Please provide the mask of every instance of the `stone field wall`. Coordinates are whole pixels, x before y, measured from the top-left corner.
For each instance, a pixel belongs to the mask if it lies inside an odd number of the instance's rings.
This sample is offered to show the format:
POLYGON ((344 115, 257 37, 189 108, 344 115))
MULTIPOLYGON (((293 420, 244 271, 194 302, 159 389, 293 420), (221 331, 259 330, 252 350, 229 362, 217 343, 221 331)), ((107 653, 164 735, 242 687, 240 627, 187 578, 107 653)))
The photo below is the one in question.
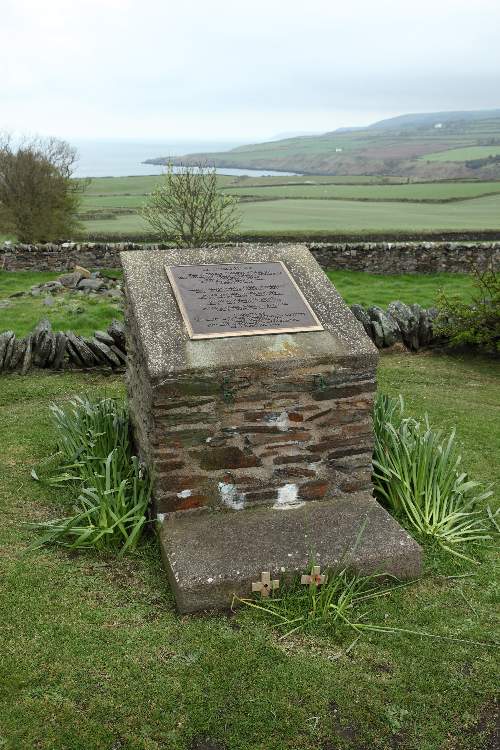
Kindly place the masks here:
MULTIPOLYGON (((0 332, 0 372, 19 371, 25 374, 33 367, 51 369, 83 369, 99 367, 118 369, 125 367, 127 354, 135 357, 133 336, 125 343, 124 327, 121 322, 114 320, 106 331, 95 331, 94 337, 83 337, 72 332, 53 332, 48 320, 42 320, 31 334, 25 337, 16 337, 12 331, 0 332)), ((378 349, 386 349, 399 343, 411 352, 432 346, 445 344, 444 340, 438 336, 434 329, 438 311, 434 308, 424 309, 419 304, 409 305, 396 301, 389 304, 386 310, 376 306, 366 308, 357 304, 351 305, 351 310, 378 349)), ((145 385, 137 382, 135 388, 142 389, 145 385)))
MULTIPOLYGON (((463 273, 475 266, 483 270, 489 266, 500 269, 500 245, 500 241, 454 242, 354 242, 332 243, 305 243, 323 268, 364 271, 379 274, 444 272, 463 273)), ((71 270, 76 264, 94 269, 120 267, 119 252, 123 250, 144 249, 144 245, 129 243, 65 243, 37 245, 4 245, 0 247, 0 270, 35 270, 61 272, 71 270)))

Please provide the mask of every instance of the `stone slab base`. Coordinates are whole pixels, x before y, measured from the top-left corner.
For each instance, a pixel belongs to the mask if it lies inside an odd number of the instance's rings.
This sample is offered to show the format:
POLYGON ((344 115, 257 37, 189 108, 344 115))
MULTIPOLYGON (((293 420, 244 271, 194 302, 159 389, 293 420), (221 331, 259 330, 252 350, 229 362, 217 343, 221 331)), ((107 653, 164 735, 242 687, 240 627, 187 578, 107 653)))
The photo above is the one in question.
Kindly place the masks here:
POLYGON ((416 577, 421 571, 422 552, 420 547, 368 493, 354 493, 328 502, 310 502, 284 510, 261 507, 243 511, 197 511, 168 514, 163 522, 160 537, 163 558, 180 612, 184 613, 205 609, 229 607, 234 593, 245 598, 251 596, 251 583, 260 579, 261 572, 269 570, 272 578, 283 578, 298 572, 305 572, 313 558, 324 570, 346 565, 363 573, 386 573, 402 578, 416 577))

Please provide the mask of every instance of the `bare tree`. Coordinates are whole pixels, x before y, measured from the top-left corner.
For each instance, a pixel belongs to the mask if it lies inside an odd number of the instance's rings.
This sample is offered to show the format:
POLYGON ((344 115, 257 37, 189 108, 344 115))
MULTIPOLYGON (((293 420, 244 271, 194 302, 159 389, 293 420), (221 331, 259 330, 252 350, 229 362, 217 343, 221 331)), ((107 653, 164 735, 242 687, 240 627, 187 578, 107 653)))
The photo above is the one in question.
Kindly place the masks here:
POLYGON ((67 142, 53 138, 44 139, 36 137, 24 140, 14 146, 10 136, 3 136, 0 140, 0 229, 15 234, 21 242, 45 241, 70 236, 77 226, 76 216, 81 193, 87 182, 71 179, 77 153, 67 142))
POLYGON ((142 211, 142 215, 151 225, 161 240, 174 242, 178 247, 199 247, 228 238, 240 224, 240 216, 237 206, 238 201, 235 197, 222 193, 217 183, 216 169, 202 164, 183 166, 179 172, 175 173, 171 165, 168 166, 163 182, 153 191, 142 211))

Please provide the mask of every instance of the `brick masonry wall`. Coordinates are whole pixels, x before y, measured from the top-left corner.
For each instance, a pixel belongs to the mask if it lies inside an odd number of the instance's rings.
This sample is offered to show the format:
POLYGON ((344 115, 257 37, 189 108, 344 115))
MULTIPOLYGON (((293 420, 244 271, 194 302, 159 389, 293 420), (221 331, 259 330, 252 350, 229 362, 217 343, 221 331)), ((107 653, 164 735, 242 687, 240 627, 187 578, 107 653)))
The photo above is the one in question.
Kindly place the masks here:
POLYGON ((286 505, 292 503, 332 498, 338 495, 371 489, 371 462, 373 443, 371 414, 375 384, 375 372, 352 372, 344 368, 322 365, 312 368, 270 368, 199 374, 174 378, 153 389, 144 403, 144 387, 139 384, 141 367, 132 367, 130 377, 137 380, 137 390, 131 389, 133 418, 139 429, 138 440, 146 448, 144 457, 154 473, 154 512, 161 513, 209 506, 241 509, 260 504, 286 505), (139 415, 151 408, 151 420, 147 426, 139 424, 139 415))
MULTIPOLYGON (((323 268, 354 270, 383 274, 406 273, 429 273, 442 272, 463 273, 469 271, 473 264, 484 270, 490 263, 495 269, 500 269, 500 241, 490 242, 356 242, 334 243, 305 243, 323 268)), ((77 264, 93 269, 120 267, 119 252, 123 250, 145 249, 143 245, 131 243, 65 243, 61 244, 0 246, 0 270, 38 270, 60 272, 70 270, 77 264)))

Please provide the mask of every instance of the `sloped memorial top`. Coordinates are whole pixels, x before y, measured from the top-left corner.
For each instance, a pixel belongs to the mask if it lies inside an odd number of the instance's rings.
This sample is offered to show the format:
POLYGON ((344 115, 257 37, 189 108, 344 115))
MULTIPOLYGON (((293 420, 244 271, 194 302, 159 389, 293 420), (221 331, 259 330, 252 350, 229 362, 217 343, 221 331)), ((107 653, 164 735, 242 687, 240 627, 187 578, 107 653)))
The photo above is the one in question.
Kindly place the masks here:
MULTIPOLYGON (((128 315, 133 317, 138 337, 136 344, 140 350, 149 378, 158 381, 186 371, 222 369, 295 362, 306 365, 333 360, 343 365, 362 369, 376 365, 377 351, 349 309, 306 247, 301 245, 256 246, 130 251, 121 252, 128 302, 128 315), (226 335, 219 329, 216 337, 193 339, 189 323, 189 312, 179 305, 179 289, 175 287, 175 267, 192 266, 211 266, 215 264, 245 264, 248 269, 251 264, 282 264, 311 314, 302 313, 307 330, 289 332, 301 324, 286 325, 287 332, 266 333, 261 330, 269 325, 258 326, 258 316, 247 330, 226 335)), ((268 323, 272 320, 265 309, 261 320, 268 323)), ((228 301, 231 302, 231 291, 228 287, 228 301)))

